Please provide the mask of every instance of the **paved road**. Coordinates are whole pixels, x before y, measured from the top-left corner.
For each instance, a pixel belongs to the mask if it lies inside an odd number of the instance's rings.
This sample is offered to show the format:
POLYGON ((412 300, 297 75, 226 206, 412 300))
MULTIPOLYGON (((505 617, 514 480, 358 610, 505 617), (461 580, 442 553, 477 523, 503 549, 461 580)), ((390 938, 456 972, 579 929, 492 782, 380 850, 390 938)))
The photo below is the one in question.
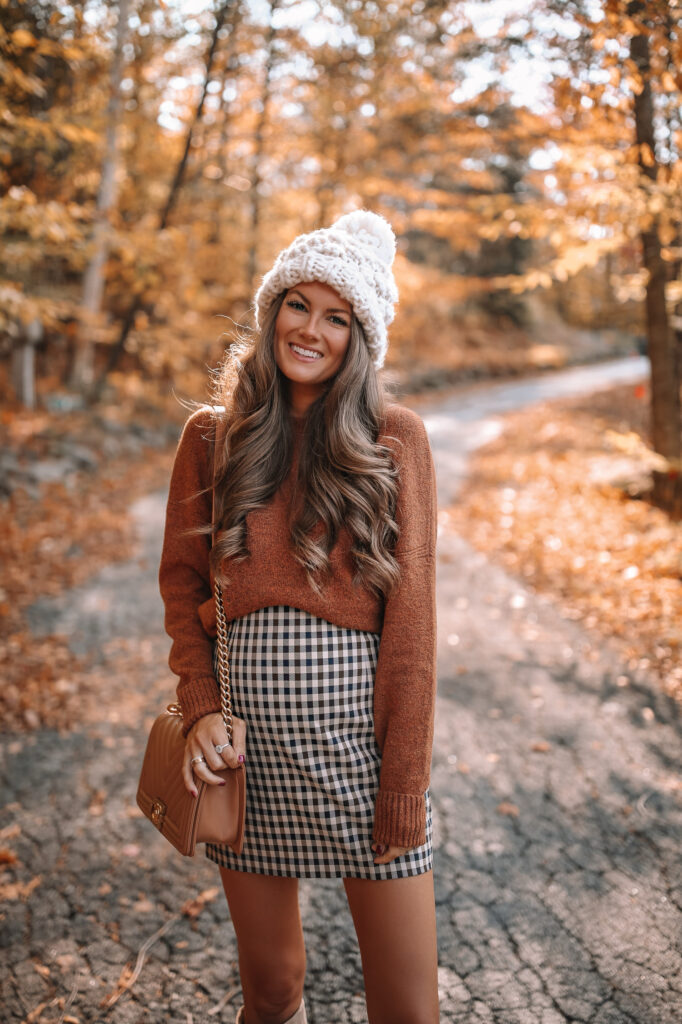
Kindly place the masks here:
MULTIPOLYGON (((452 534, 444 521, 439 543, 439 695, 433 777, 442 1021, 454 1024, 676 1024, 682 1020, 680 751, 679 719, 671 702, 623 667, 608 647, 597 648, 581 628, 452 534)), ((19 859, 2 877, 35 889, 6 903, 0 934, 6 965, 0 996, 5 1021, 77 1022, 231 1022, 239 1001, 235 943, 215 868, 202 857, 183 861, 137 816, 133 797, 147 723, 173 686, 161 668, 166 651, 154 579, 163 502, 157 494, 134 506, 140 529, 140 558, 107 571, 57 604, 44 602, 32 609, 34 630, 69 630, 76 650, 110 673, 99 707, 82 728, 66 735, 44 733, 5 742, 0 769, 6 805, 0 825, 9 829, 2 841, 19 859), (101 1002, 115 990, 122 971, 153 938, 136 980, 108 1010, 101 1002), (136 655, 127 670, 108 645, 123 635, 136 655), (182 904, 202 893, 203 900, 187 915, 182 904)), ((464 387, 422 411, 431 433, 444 503, 455 493, 470 449, 499 429, 499 413, 572 386, 586 391, 643 371, 631 361, 541 377, 538 381, 464 387)), ((302 881, 300 891, 308 953, 307 999, 311 1024, 366 1022, 360 963, 340 881, 302 881)))

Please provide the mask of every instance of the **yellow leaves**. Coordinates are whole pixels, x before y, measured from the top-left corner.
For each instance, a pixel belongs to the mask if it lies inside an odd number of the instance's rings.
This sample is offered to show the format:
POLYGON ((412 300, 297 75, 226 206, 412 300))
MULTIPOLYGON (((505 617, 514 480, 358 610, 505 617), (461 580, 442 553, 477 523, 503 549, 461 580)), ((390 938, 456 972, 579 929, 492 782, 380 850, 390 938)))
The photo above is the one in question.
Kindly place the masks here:
POLYGON ((654 167, 656 163, 656 159, 651 147, 648 143, 642 143, 639 147, 639 159, 642 165, 646 167, 654 167))
POLYGON ((36 46, 38 41, 34 35, 29 31, 25 29, 20 28, 13 31, 10 37, 13 45, 19 48, 24 49, 32 48, 36 46))
POLYGON ((79 144, 84 142, 95 144, 99 142, 99 135, 93 130, 84 125, 79 125, 71 123, 60 123, 55 125, 55 130, 61 137, 74 144, 79 144))
POLYGON ((663 90, 667 93, 672 93, 678 90, 678 84, 670 71, 666 70, 661 74, 660 80, 663 90))
POLYGON ((20 69, 19 67, 5 63, 3 70, 3 76, 6 82, 12 85, 19 90, 31 95, 37 96, 42 98, 47 94, 44 86, 40 79, 33 75, 27 74, 20 69))
POLYGON ((682 280, 675 280, 667 282, 665 287, 666 299, 670 304, 674 304, 682 302, 682 280))
POLYGON ((647 469, 654 469, 666 472, 672 464, 668 459, 651 449, 643 440, 640 434, 635 431, 620 432, 612 429, 606 429, 604 437, 605 441, 612 449, 623 453, 635 458, 647 469))
POLYGON ((635 95, 640 95, 644 88, 644 83, 640 75, 635 75, 631 74, 626 76, 623 82, 626 89, 627 89, 635 95))

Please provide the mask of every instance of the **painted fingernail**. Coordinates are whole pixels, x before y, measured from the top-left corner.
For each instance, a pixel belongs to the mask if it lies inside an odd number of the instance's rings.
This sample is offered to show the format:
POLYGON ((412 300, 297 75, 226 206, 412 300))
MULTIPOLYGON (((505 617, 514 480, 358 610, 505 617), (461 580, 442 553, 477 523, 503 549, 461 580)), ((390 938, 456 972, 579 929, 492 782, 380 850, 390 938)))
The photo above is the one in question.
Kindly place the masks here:
POLYGON ((224 781, 222 781, 218 784, 221 786, 225 786, 226 784, 226 782, 224 781))
POLYGON ((241 764, 245 763, 245 756, 244 754, 240 754, 238 757, 238 762, 241 764))
POLYGON ((198 794, 196 790, 192 790, 192 796, 195 798, 199 797, 198 796, 198 794))

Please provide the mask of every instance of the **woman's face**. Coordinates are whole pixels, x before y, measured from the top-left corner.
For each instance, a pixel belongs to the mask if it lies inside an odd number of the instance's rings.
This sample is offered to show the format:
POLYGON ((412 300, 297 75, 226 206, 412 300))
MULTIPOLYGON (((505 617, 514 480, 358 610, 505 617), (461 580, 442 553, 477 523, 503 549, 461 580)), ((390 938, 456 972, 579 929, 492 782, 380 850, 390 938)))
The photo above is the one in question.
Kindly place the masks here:
POLYGON ((342 298, 331 286, 318 282, 299 283, 287 291, 275 323, 275 359, 279 368, 289 382, 290 399, 294 412, 301 413, 322 393, 324 383, 336 374, 342 365, 349 343, 352 308, 349 302, 342 298))

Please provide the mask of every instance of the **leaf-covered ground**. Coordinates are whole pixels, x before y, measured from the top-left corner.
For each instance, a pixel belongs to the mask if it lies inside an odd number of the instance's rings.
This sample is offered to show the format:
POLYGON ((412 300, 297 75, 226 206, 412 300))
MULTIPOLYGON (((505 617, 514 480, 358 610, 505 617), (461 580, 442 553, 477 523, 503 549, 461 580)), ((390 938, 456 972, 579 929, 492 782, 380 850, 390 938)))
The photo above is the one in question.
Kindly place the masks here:
POLYGON ((65 728, 81 715, 89 689, 87 673, 69 649, 66 636, 35 637, 28 629, 25 610, 41 597, 54 596, 84 581, 104 566, 130 557, 134 540, 128 509, 136 497, 167 484, 178 426, 168 422, 167 412, 157 408, 130 408, 126 404, 101 408, 95 413, 84 412, 65 414, 6 412, 0 420, 0 442, 3 492, 0 498, 0 543, 3 555, 0 565, 0 714, 5 732, 46 727, 65 728))
POLYGON ((467 480, 450 514, 453 527, 474 545, 536 589, 554 595, 568 616, 579 620, 596 635, 612 638, 621 646, 630 666, 653 670, 667 692, 682 701, 682 522, 672 521, 662 510, 634 496, 646 480, 649 445, 649 398, 647 386, 624 385, 585 398, 557 400, 507 415, 502 436, 477 451, 471 458, 467 480))

